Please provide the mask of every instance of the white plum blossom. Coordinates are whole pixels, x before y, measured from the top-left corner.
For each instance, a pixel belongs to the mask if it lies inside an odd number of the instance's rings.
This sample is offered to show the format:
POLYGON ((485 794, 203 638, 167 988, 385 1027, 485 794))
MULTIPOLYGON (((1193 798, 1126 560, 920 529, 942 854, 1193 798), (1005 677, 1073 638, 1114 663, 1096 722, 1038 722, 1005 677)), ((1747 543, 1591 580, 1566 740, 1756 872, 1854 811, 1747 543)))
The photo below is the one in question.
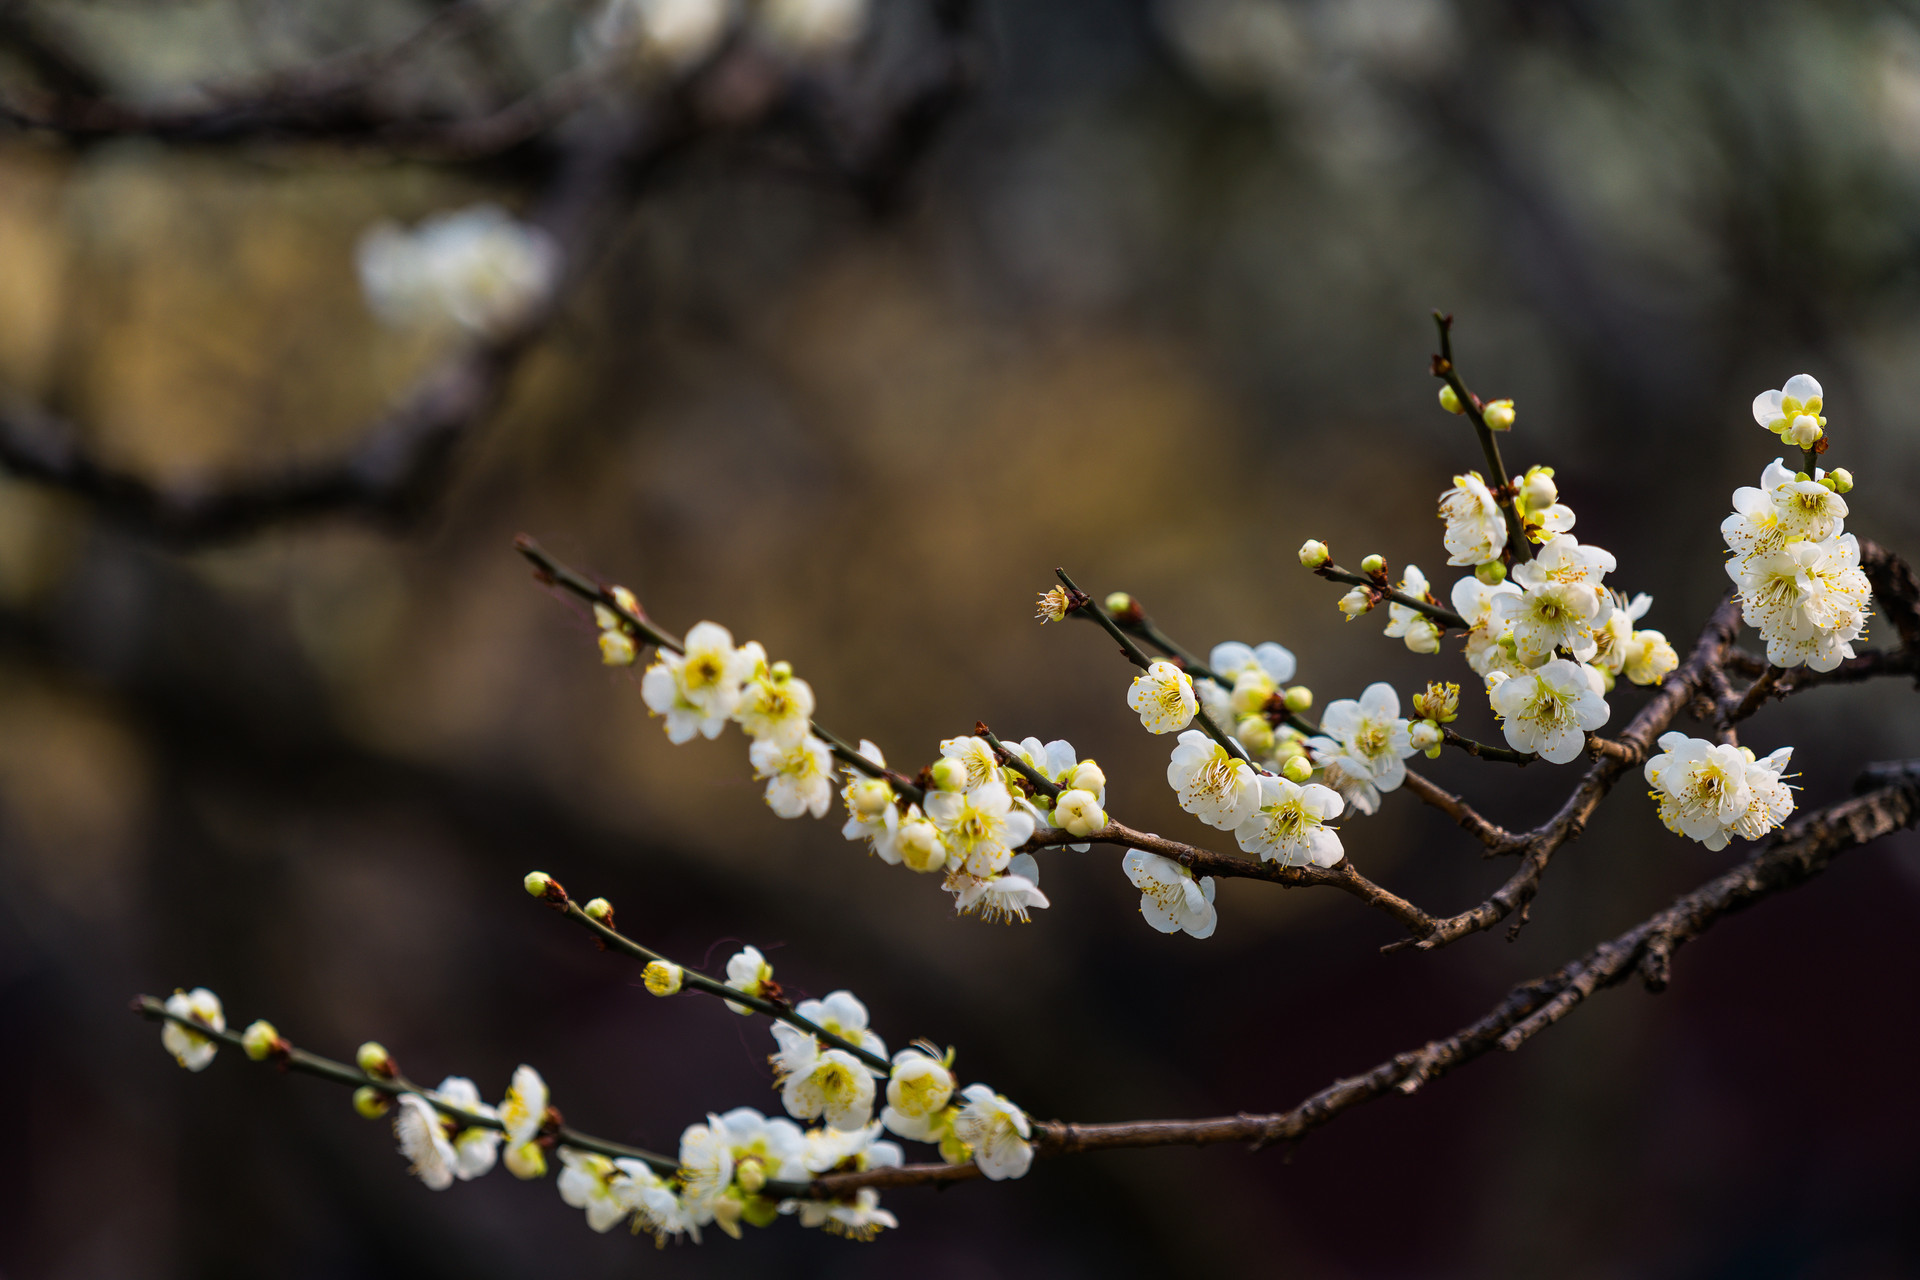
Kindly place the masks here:
POLYGON ((808 813, 817 818, 825 815, 833 796, 833 759, 827 744, 809 732, 789 746, 784 746, 775 738, 755 740, 748 753, 757 778, 767 780, 765 800, 774 813, 783 818, 795 818, 808 813))
POLYGON ((1036 819, 1024 808, 1016 806, 1006 785, 996 777, 966 792, 929 792, 924 799, 927 816, 938 829, 950 857, 967 875, 984 878, 1005 869, 1013 851, 1032 837, 1036 819))
MULTIPOLYGON (((439 1113, 446 1126, 453 1153, 452 1172, 463 1181, 482 1176, 494 1167, 503 1135, 501 1131, 485 1126, 460 1127, 456 1119, 444 1113, 439 1113)), ((482 1101, 478 1088, 471 1079, 460 1077, 447 1077, 433 1092, 434 1098, 471 1115, 498 1121, 498 1112, 482 1101)))
POLYGON ((1132 682, 1127 697, 1128 706, 1140 716, 1143 726, 1153 733, 1162 734, 1180 731, 1190 724, 1198 708, 1198 701, 1190 678, 1170 661, 1156 660, 1132 682))
MULTIPOLYGON (((176 1022, 168 1021, 161 1026, 162 1045, 182 1067, 194 1072, 202 1071, 213 1061, 219 1047, 216 1041, 176 1022)), ((224 1031, 226 1027, 222 1006, 217 994, 201 986, 189 992, 176 990, 165 1002, 166 1012, 177 1018, 188 1019, 217 1031, 224 1031)))
POLYGON ((1531 752, 1552 763, 1567 763, 1580 755, 1585 748, 1587 734, 1605 725, 1611 712, 1600 691, 1600 674, 1585 665, 1558 658, 1516 676, 1492 678, 1490 696, 1494 712, 1502 718, 1502 729, 1509 744, 1517 751, 1531 752))
POLYGON ((1858 543, 1853 534, 1843 534, 1823 542, 1793 541, 1766 553, 1729 562, 1728 570, 1738 586, 1744 620, 1766 639, 1768 660, 1780 668, 1805 664, 1817 671, 1829 671, 1854 654, 1851 642, 1864 634, 1871 595, 1870 585, 1859 565, 1858 543))
POLYGON ((808 1228, 824 1228, 829 1233, 864 1242, 873 1240, 882 1229, 896 1229, 899 1221, 888 1211, 879 1207, 879 1192, 871 1187, 861 1187, 849 1201, 785 1200, 780 1205, 780 1213, 797 1213, 801 1226, 808 1228))
POLYGON ((1781 437, 1783 441, 1804 448, 1810 448, 1824 435, 1823 392, 1819 382, 1806 373, 1790 377, 1782 389, 1763 392, 1754 399, 1752 407, 1755 422, 1781 437))
POLYGON ((1544 543, 1556 535, 1567 532, 1576 524, 1575 512, 1559 501, 1559 493, 1553 478, 1553 468, 1534 465, 1516 484, 1515 507, 1529 539, 1537 543, 1544 543))
POLYGON ((1122 864, 1128 878, 1142 893, 1140 908, 1142 915, 1153 928, 1162 933, 1183 931, 1198 939, 1210 937, 1215 931, 1217 918, 1214 906, 1215 886, 1212 876, 1197 880, 1185 866, 1163 856, 1136 849, 1128 852, 1122 864))
POLYGON ((886 1089, 887 1104, 880 1117, 888 1130, 916 1140, 927 1140, 929 1122, 945 1110, 955 1091, 955 1082, 948 1064, 917 1048, 907 1048, 896 1053, 892 1060, 892 1070, 886 1089))
POLYGON ((959 790, 971 790, 1002 777, 1000 759, 983 737, 965 736, 941 741, 942 758, 955 761, 965 768, 965 779, 959 790))
POLYGON ((1370 611, 1374 605, 1374 598, 1368 588, 1361 586, 1355 586, 1341 598, 1335 607, 1345 616, 1347 621, 1351 621, 1370 611))
POLYGON ((1673 730, 1658 739, 1662 750, 1645 765, 1645 776, 1653 786, 1660 819, 1669 829, 1717 851, 1724 848, 1733 834, 1756 840, 1781 824, 1794 807, 1790 788, 1781 780, 1793 749, 1785 747, 1758 761, 1750 750, 1728 744, 1717 744, 1673 730))
MULTIPOLYGON (((930 873, 943 869, 948 857, 948 852, 938 827, 926 818, 918 805, 910 805, 905 815, 901 818, 891 846, 897 852, 899 861, 915 872, 930 873)), ((880 846, 876 846, 876 852, 881 852, 880 846)))
POLYGON ((1088 836, 1106 826, 1107 817, 1098 800, 1091 792, 1078 789, 1069 789, 1059 793, 1054 799, 1053 819, 1060 828, 1075 836, 1088 836))
POLYGON ((684 655, 661 650, 642 678, 642 697, 652 713, 665 717, 668 739, 676 744, 687 742, 697 734, 710 739, 717 737, 739 705, 742 683, 751 675, 757 659, 752 650, 735 649, 729 630, 712 622, 700 622, 686 634, 684 655))
POLYGON ((744 683, 734 718, 748 736, 759 742, 771 742, 783 747, 793 746, 807 736, 815 705, 814 695, 808 682, 792 674, 791 666, 783 661, 768 665, 757 642, 749 642, 741 651, 755 659, 751 674, 744 683))
POLYGON ((1614 556, 1599 548, 1580 544, 1569 534, 1559 534, 1548 540, 1530 561, 1515 568, 1512 578, 1521 595, 1499 595, 1493 600, 1493 625, 1509 624, 1518 658, 1526 666, 1536 666, 1550 659, 1556 650, 1564 649, 1580 662, 1591 660, 1598 646, 1592 631, 1607 624, 1612 608, 1612 594, 1601 584, 1605 574, 1615 568, 1614 556))
MULTIPOLYGON (((1025 803, 1035 817, 1037 828, 1066 827, 1068 823, 1058 811, 1061 802, 1069 792, 1080 791, 1091 794, 1094 811, 1099 811, 1106 801, 1106 779, 1096 762, 1081 759, 1069 741, 1059 740, 1043 743, 1036 737, 1028 737, 1015 744, 1008 744, 1008 750, 1043 778, 1062 788, 1061 794, 1050 798, 1044 791, 1038 791, 1025 803)), ((1013 779, 1020 776, 1017 771, 1007 770, 1001 773, 1012 791, 1013 779)), ((1084 853, 1091 845, 1080 843, 1067 846, 1084 853)), ((1092 826, 1104 825, 1104 812, 1092 826)))
POLYGON ((709 1115, 707 1123, 690 1126, 683 1132, 680 1147, 680 1175, 683 1186, 682 1200, 696 1226, 714 1220, 731 1234, 737 1234, 738 1200, 728 1203, 728 1192, 737 1183, 746 1194, 753 1194, 768 1182, 807 1180, 804 1136, 800 1128, 784 1118, 769 1119, 753 1108, 739 1107, 720 1115, 709 1115))
MULTIPOLYGON (((897 843, 901 817, 892 785, 884 778, 873 777, 849 765, 843 771, 848 783, 841 793, 849 816, 841 832, 847 840, 867 840, 872 851, 891 866, 902 860, 897 843)), ((875 743, 863 739, 859 745, 859 755, 881 768, 885 768, 885 758, 875 743)))
POLYGON ((1511 623, 1497 615, 1496 604, 1503 597, 1519 597, 1521 589, 1509 580, 1489 585, 1470 575, 1457 580, 1450 593, 1452 606, 1469 624, 1465 654, 1469 666, 1483 678, 1500 669, 1512 674, 1522 669, 1513 646, 1511 623))
POLYGON ((795 1006, 795 1013, 831 1034, 855 1044, 877 1057, 885 1058, 887 1054, 885 1043, 869 1026, 869 1013, 865 1005, 849 990, 834 991, 822 999, 807 999, 795 1006))
POLYGON ((1023 923, 1028 922, 1030 910, 1046 908, 1051 904, 1039 888, 1038 864, 1031 854, 1020 854, 1008 861, 1004 872, 990 878, 962 876, 947 886, 956 891, 956 910, 961 914, 978 914, 990 921, 1011 923, 1016 919, 1023 923))
POLYGON ((897 1167, 904 1163, 904 1153, 899 1144, 880 1139, 883 1124, 876 1120, 865 1126, 851 1131, 817 1127, 804 1134, 802 1163, 809 1172, 818 1174, 839 1169, 854 1171, 871 1168, 897 1167))
POLYGON ((371 308, 385 324, 412 327, 449 322, 475 334, 498 335, 522 321, 550 295, 562 262, 558 246, 546 231, 517 221, 498 205, 484 203, 460 211, 431 215, 410 231, 392 222, 379 223, 364 234, 357 248, 357 265, 362 287, 371 308))
POLYGON ((1241 850, 1290 866, 1334 866, 1346 855, 1337 833, 1323 823, 1339 816, 1346 806, 1339 792, 1319 783, 1298 784, 1284 777, 1260 776, 1261 799, 1258 808, 1234 831, 1241 850))
POLYGON ((564 1202, 573 1207, 584 1210, 589 1228, 603 1234, 633 1213, 639 1205, 630 1188, 658 1185, 659 1179, 644 1162, 629 1158, 615 1159, 562 1146, 558 1152, 563 1168, 557 1180, 557 1188, 564 1202))
POLYGON ((1208 668, 1230 685, 1236 684, 1241 676, 1258 672, 1275 686, 1283 685, 1296 674, 1297 660, 1292 652, 1276 642, 1268 641, 1252 647, 1237 641, 1228 641, 1215 645, 1209 654, 1208 668))
POLYGON ((408 1159, 411 1172, 433 1191, 446 1190, 454 1181, 458 1157, 449 1138, 444 1117, 426 1099, 408 1092, 399 1096, 394 1112, 393 1129, 400 1153, 408 1159))
POLYGON ((506 1139, 510 1145, 518 1146, 533 1140, 545 1122, 550 1099, 547 1085, 535 1068, 522 1064, 513 1073, 507 1093, 498 1109, 498 1116, 505 1128, 506 1139))
POLYGON ((1454 487, 1442 494, 1439 503, 1439 516, 1447 524, 1442 543, 1449 554, 1448 564, 1454 566, 1475 566, 1498 559, 1506 546, 1509 534, 1504 515, 1483 478, 1476 471, 1454 476, 1454 487))
POLYGON ((1234 830, 1260 802, 1259 776, 1246 762, 1231 754, 1201 730, 1190 729, 1181 734, 1167 770, 1168 785, 1174 789, 1182 809, 1219 830, 1234 830))
MULTIPOLYGON (((1406 605, 1389 602, 1389 622, 1385 629, 1386 637, 1403 639, 1408 649, 1415 653, 1430 654, 1438 652, 1440 646, 1441 630, 1430 617, 1406 605)), ((1416 565, 1408 564, 1396 590, 1417 600, 1427 598, 1430 585, 1424 574, 1416 565)))
MULTIPOLYGON (((750 996, 759 997, 763 995, 763 985, 772 981, 773 969, 759 949, 752 946, 747 946, 727 960, 725 986, 750 996)), ((750 1015, 755 1011, 748 1006, 728 1001, 727 1006, 738 1014, 750 1015)))
POLYGON ((1022 1110, 984 1084, 973 1084, 961 1092, 964 1104, 952 1123, 955 1135, 970 1147, 974 1163, 988 1179, 995 1181, 1022 1177, 1031 1165, 1030 1123, 1022 1110))
POLYGON ((1650 629, 1634 631, 1627 645, 1622 670, 1629 680, 1636 684, 1648 686, 1661 684, 1679 665, 1679 655, 1661 631, 1650 629))
POLYGON ((789 1114, 804 1121, 823 1117, 831 1128, 856 1131, 870 1122, 877 1089, 872 1072, 856 1057, 841 1048, 823 1048, 811 1033, 778 1021, 771 1028, 781 1050, 772 1058, 782 1090, 782 1103, 789 1114))
MULTIPOLYGON (((1393 792, 1405 779, 1405 759, 1414 754, 1407 720, 1399 716, 1399 698, 1390 684, 1378 681, 1367 688, 1359 699, 1339 699, 1328 705, 1322 719, 1320 735, 1308 739, 1316 765, 1336 764, 1344 776, 1356 785, 1364 783, 1377 792, 1393 792)), ((1361 811, 1372 812, 1371 803, 1361 811)), ((1263 782, 1263 805, 1267 793, 1263 782)))
POLYGON ((1768 554, 1795 538, 1819 543, 1844 532, 1844 518, 1850 513, 1845 499, 1828 484, 1821 483, 1828 473, 1817 469, 1811 479, 1803 480, 1776 458, 1764 469, 1759 487, 1741 486, 1733 494, 1734 511, 1721 523, 1722 534, 1730 553, 1741 559, 1768 554))

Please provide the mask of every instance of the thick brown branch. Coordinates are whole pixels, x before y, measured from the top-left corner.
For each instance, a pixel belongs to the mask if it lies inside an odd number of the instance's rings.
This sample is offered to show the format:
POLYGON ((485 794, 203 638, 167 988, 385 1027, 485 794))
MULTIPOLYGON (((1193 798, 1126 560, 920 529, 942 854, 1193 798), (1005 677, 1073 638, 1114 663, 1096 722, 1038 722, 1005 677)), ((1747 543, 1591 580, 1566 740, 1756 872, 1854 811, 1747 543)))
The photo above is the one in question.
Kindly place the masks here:
MULTIPOLYGON (((1362 1074, 1337 1080, 1289 1111, 1275 1114, 1244 1114, 1197 1120, 1154 1120, 1105 1124, 1040 1123, 1035 1126, 1036 1153, 1045 1156, 1106 1149, 1247 1142, 1257 1145, 1298 1140, 1354 1106, 1393 1093, 1410 1094, 1437 1077, 1497 1048, 1514 1049, 1571 1011, 1594 992, 1618 984, 1639 973, 1652 991, 1666 986, 1672 954, 1724 917, 1813 878, 1841 853, 1920 821, 1920 761, 1874 767, 1867 776, 1885 784, 1865 794, 1808 814, 1733 869, 1680 898, 1664 910, 1548 976, 1515 986, 1495 1008, 1453 1035, 1397 1055, 1362 1074)), ((817 1196, 847 1196, 861 1186, 892 1187, 946 1183, 980 1176, 974 1166, 910 1165, 902 1168, 823 1176, 812 1185, 817 1196)))
POLYGON ((1489 855, 1518 852, 1524 839, 1485 819, 1462 798, 1444 789, 1418 773, 1408 769, 1403 785, 1419 799, 1445 813, 1487 847, 1489 855))

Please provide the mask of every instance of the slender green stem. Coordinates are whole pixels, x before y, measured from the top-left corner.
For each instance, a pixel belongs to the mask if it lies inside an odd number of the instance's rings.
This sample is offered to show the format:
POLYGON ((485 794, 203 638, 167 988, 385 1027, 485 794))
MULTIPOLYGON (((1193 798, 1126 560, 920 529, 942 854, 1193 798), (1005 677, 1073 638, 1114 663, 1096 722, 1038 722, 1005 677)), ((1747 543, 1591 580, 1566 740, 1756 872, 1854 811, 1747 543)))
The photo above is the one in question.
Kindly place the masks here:
MULTIPOLYGON (((1079 609, 1098 622, 1120 646, 1130 660, 1144 671, 1150 667, 1152 661, 1132 638, 1126 634, 1110 616, 1073 582, 1064 569, 1056 567, 1056 575, 1073 595, 1085 601, 1079 609)), ((1205 732, 1227 751, 1229 755, 1252 764, 1251 758, 1241 745, 1214 722, 1203 706, 1196 706, 1196 717, 1205 732)), ((1216 684, 1221 682, 1209 673, 1216 684)))
POLYGON ((1487 425, 1479 402, 1466 387, 1458 375, 1453 363, 1450 336, 1452 317, 1436 310, 1433 314, 1438 329, 1441 351, 1433 370, 1454 392, 1464 413, 1474 426, 1489 472, 1496 499, 1504 514, 1509 534, 1509 549, 1517 563, 1532 559, 1531 547, 1514 501, 1513 486, 1492 431, 1487 425))
POLYGON ((1813 448, 1804 448, 1801 450, 1803 457, 1803 469, 1809 477, 1813 476, 1818 468, 1818 460, 1820 456, 1813 448))
MULTIPOLYGON (((611 590, 577 572, 555 558, 528 535, 522 534, 515 538, 515 549, 534 566, 543 579, 568 591, 587 602, 605 607, 632 627, 651 644, 676 654, 685 653, 682 642, 656 625, 642 613, 628 607, 611 590)), ((817 722, 810 722, 811 731, 826 744, 837 759, 871 777, 884 779, 914 802, 924 799, 924 790, 907 777, 868 758, 817 722)))
POLYGON ((1455 611, 1386 586, 1380 579, 1353 572, 1330 563, 1313 570, 1316 574, 1334 581, 1369 588, 1378 592, 1386 599, 1414 610, 1451 629, 1471 630, 1470 624, 1455 611))
MULTIPOLYGON (((842 1049, 884 1075, 890 1073, 891 1065, 886 1059, 855 1043, 826 1030, 784 1004, 748 994, 684 966, 676 966, 682 969, 684 987, 712 995, 800 1029, 836 1048, 842 1049)), ((569 898, 554 904, 569 918, 594 933, 609 947, 637 958, 669 964, 674 962, 589 915, 569 898)))
MULTIPOLYGON (((460 1108, 398 1074, 388 1077, 371 1075, 352 1066, 288 1045, 285 1051, 272 1053, 265 1061, 279 1063, 282 1068, 349 1086, 370 1088, 389 1096, 415 1095, 464 1127, 504 1131, 505 1126, 498 1118, 460 1108)), ((639 1159, 661 1174, 677 1173, 678 1160, 590 1135, 563 1125, 552 1131, 557 1144, 610 1157, 639 1159)), ((229 1030, 216 1030, 196 1020, 171 1013, 160 1000, 144 995, 135 998, 134 1009, 150 1020, 170 1022, 245 1054, 242 1035, 229 1030)))
POLYGON ((1118 623, 1168 656, 1178 659, 1191 676, 1207 679, 1226 688, 1231 688, 1232 682, 1223 678, 1161 630, 1153 620, 1143 614, 1137 623, 1118 623))

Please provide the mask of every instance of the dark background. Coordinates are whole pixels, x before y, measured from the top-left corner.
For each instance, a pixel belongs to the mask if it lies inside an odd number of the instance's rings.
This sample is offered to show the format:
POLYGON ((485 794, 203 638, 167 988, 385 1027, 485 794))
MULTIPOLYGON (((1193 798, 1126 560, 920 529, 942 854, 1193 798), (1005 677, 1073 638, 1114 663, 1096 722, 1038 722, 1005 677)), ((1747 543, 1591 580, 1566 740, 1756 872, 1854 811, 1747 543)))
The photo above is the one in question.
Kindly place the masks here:
MULTIPOLYGON (((1717 523, 1778 447, 1749 417, 1753 394, 1805 369, 1827 386, 1833 460, 1858 476, 1848 529, 1920 553, 1920 24, 1899 4, 1029 0, 984 6, 979 86, 891 200, 877 203, 728 141, 691 148, 621 213, 620 231, 425 517, 402 528, 323 518, 207 550, 164 549, 40 488, 0 480, 0 1085, 15 1126, 0 1168, 0 1273, 30 1277, 675 1275, 1873 1277, 1920 1273, 1920 1105, 1913 1092, 1920 866, 1913 837, 1889 839, 1681 953, 1670 993, 1610 992, 1524 1049, 1344 1117, 1294 1150, 1121 1153, 1040 1163, 1023 1183, 888 1194, 903 1228, 864 1248, 783 1224, 661 1254, 502 1174, 431 1194, 336 1088, 223 1056, 200 1077, 176 1069, 125 1000, 199 983, 321 1053, 380 1038, 419 1079, 467 1073, 495 1098, 518 1061, 538 1065, 573 1124, 661 1150, 709 1109, 776 1106, 765 1028, 696 998, 665 1002, 519 890, 533 866, 616 903, 624 929, 693 963, 759 943, 791 991, 857 990, 891 1045, 926 1034, 1037 1116, 1095 1120, 1275 1109, 1458 1024, 1737 859, 1667 835, 1632 779, 1553 866, 1525 933, 1477 935, 1440 954, 1376 954, 1391 926, 1346 897, 1223 883, 1218 935, 1203 943, 1146 929, 1112 851, 1047 856, 1048 911, 1024 928, 957 920, 935 883, 868 859, 829 822, 779 822, 759 802, 738 735, 673 749, 646 716, 635 677, 599 667, 587 621, 537 588, 509 545, 518 531, 634 590, 669 628, 716 618, 812 680, 824 722, 912 767, 983 717, 1005 735, 1065 736, 1106 765, 1117 817, 1198 840, 1162 782, 1166 749, 1123 706, 1127 669, 1088 627, 1034 627, 1031 600, 1062 564, 1092 590, 1130 589, 1187 642, 1282 640, 1324 705, 1371 682, 1466 681, 1467 732, 1498 735, 1457 654, 1422 659, 1333 611, 1337 592, 1294 563, 1304 537, 1444 573, 1433 499, 1477 454, 1465 425, 1433 406, 1431 307, 1454 309, 1468 382, 1519 401, 1510 464, 1552 463, 1583 539, 1609 548, 1682 653, 1726 586, 1717 523)), ((102 458, 180 486, 340 451, 431 352, 378 330, 356 293, 351 246, 371 220, 529 194, 513 163, 466 169, 288 148, 180 151, 141 141, 76 151, 0 135, 0 382, 73 418, 102 458)), ((134 100, 398 34, 425 9, 209 2, 37 4, 134 100)), ((1920 753, 1903 686, 1834 688, 1764 710, 1743 736, 1759 750, 1794 744, 1804 806, 1840 798, 1862 762, 1920 753)), ((1342 833, 1361 869, 1437 911, 1465 908, 1507 874, 1446 820, 1402 793, 1342 833)), ((1419 766, 1516 828, 1548 814, 1576 772, 1448 759, 1419 766)), ((549 5, 485 37, 531 75, 567 55, 574 15, 549 5)), ((1617 727, 1645 696, 1625 686, 1611 699, 1617 727)))

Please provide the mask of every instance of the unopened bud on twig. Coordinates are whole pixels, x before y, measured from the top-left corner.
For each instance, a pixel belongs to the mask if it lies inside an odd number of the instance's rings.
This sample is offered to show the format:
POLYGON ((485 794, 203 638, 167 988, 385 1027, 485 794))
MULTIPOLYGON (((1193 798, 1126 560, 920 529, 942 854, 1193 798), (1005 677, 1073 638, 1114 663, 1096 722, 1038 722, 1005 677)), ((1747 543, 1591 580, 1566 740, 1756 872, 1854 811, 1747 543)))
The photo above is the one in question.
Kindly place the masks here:
POLYGON ((1299 559, 1302 566, 1311 569, 1316 569, 1328 563, 1330 556, 1330 548, 1323 542, 1311 539, 1302 544, 1299 550, 1299 559))
POLYGON ((289 1046, 282 1040, 273 1024, 265 1020, 256 1020, 247 1027, 242 1034, 242 1047, 249 1058, 255 1061, 262 1061, 277 1053, 284 1053, 289 1046))
POLYGON ((1507 570, 1502 562, 1495 560, 1483 563, 1477 566, 1474 571, 1476 577, 1483 583, 1489 585, 1497 585, 1505 580, 1507 576, 1507 570))
POLYGON ((357 1050, 355 1060, 360 1070, 368 1075, 384 1078, 391 1078, 397 1073, 391 1054, 378 1042, 369 1041, 362 1044, 357 1050))
POLYGON ((1854 486, 1854 481, 1850 471, 1844 468, 1836 468, 1829 472, 1826 479, 1831 482, 1834 493, 1845 494, 1851 491, 1854 486))
POLYGON ((1108 612, 1116 621, 1129 624, 1139 623, 1145 616, 1136 599, 1125 591, 1116 591, 1107 596, 1104 603, 1108 612))
POLYGON ((1283 696, 1283 703, 1287 711, 1297 714, 1305 712, 1313 706, 1314 698, 1311 688, 1297 684, 1286 689, 1283 696))
POLYGON ((1446 412, 1457 415, 1464 412, 1464 408, 1458 396, 1451 385, 1443 384, 1439 390, 1438 397, 1440 405, 1446 412))
POLYGON ((390 1097, 382 1091, 369 1086, 361 1086, 355 1090, 352 1096, 352 1104, 357 1114, 367 1119, 378 1119, 387 1113, 392 1105, 390 1097))
POLYGON ((1062 781, 1065 786, 1093 793, 1097 796, 1103 792, 1107 784, 1107 778, 1100 766, 1092 758, 1079 762, 1062 781))
POLYGON ((930 777, 935 789, 942 791, 959 791, 964 789, 968 774, 967 767, 964 762, 947 756, 936 763, 930 768, 930 777))
POLYGON ((604 665, 620 667, 630 666, 637 660, 638 648, 632 637, 622 630, 608 629, 599 634, 598 641, 604 665))
POLYGON ((643 972, 643 982, 650 994, 663 997, 678 993, 682 988, 684 977, 683 967, 666 961, 656 960, 648 963, 643 972))
POLYGON ((1309 759, 1302 755, 1296 755, 1289 758, 1282 767, 1282 772, 1286 778, 1298 784, 1307 782, 1313 774, 1313 766, 1309 759))
POLYGON ((1107 817, 1092 793, 1084 790, 1072 789, 1063 792, 1055 799, 1053 821, 1073 836, 1085 837, 1106 825, 1107 817))
POLYGON ((620 608, 635 616, 645 616, 639 602, 632 592, 623 586, 615 586, 610 589, 610 593, 620 608))
POLYGON ((925 873, 937 871, 945 864, 947 852, 937 827, 923 817, 910 817, 901 822, 896 838, 895 846, 900 853, 902 862, 912 871, 925 873))
POLYGON ((512 1175, 521 1180, 537 1180, 547 1174, 547 1163, 543 1148, 536 1140, 516 1145, 508 1144, 502 1157, 502 1163, 512 1175))
POLYGON ((538 871, 527 873, 523 880, 523 886, 531 896, 557 905, 566 903, 567 897, 563 887, 548 874, 538 871))
POLYGON ((590 918, 610 928, 613 927, 614 910, 610 901, 602 897, 590 900, 581 910, 590 918))
POLYGON ((1416 750, 1424 752, 1431 758, 1439 756, 1444 737, 1442 730, 1432 720, 1423 720, 1413 722, 1409 730, 1410 745, 1416 750))
POLYGON ((1386 569, 1386 562, 1383 556, 1376 554, 1370 554, 1363 559, 1360 566, 1361 572, 1370 575, 1378 575, 1384 573, 1386 569))
POLYGON ((1502 431, 1510 430, 1514 425, 1516 414, 1514 403, 1510 398, 1490 402, 1484 407, 1482 415, 1484 421, 1489 430, 1502 431))

